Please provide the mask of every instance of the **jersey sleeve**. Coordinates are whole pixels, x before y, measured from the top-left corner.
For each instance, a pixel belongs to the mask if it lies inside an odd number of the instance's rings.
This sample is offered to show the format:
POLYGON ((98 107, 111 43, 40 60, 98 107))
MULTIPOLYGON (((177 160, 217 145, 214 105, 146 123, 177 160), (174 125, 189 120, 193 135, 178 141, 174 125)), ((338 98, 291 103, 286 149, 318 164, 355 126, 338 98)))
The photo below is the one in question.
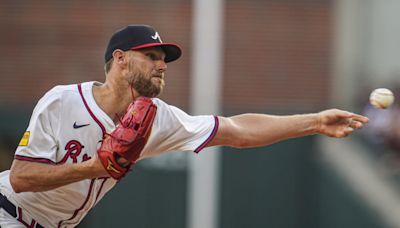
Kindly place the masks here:
POLYGON ((54 163, 56 160, 56 153, 58 148, 57 140, 57 136, 59 133, 60 123, 61 103, 60 94, 55 87, 43 96, 39 101, 34 109, 27 129, 23 136, 15 153, 15 159, 29 161, 44 163, 54 163))
POLYGON ((170 151, 193 151, 197 153, 203 149, 214 137, 218 129, 218 117, 211 115, 205 115, 191 116, 180 109, 174 106, 169 105, 159 99, 152 99, 157 106, 157 112, 149 140, 145 147, 141 157, 150 157, 170 151))

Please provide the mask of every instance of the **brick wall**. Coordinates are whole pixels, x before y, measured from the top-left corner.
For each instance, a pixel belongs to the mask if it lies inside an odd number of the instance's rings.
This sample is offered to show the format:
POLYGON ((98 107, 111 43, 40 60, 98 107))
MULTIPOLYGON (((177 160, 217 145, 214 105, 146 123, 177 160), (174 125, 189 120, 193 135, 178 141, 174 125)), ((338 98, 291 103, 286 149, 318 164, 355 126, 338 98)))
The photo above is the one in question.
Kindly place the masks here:
POLYGON ((226 60, 224 78, 224 107, 228 110, 243 110, 243 106, 255 111, 274 110, 299 110, 304 111, 313 110, 323 107, 327 104, 329 91, 331 47, 331 25, 332 7, 331 1, 287 0, 282 1, 276 0, 262 1, 232 0, 227 2, 226 15, 225 50, 226 60))
POLYGON ((184 52, 183 58, 178 62, 170 64, 167 76, 167 86, 163 98, 172 101, 179 106, 187 107, 188 103, 189 57, 188 53, 190 37, 191 9, 191 2, 182 0, 110 1, 11 1, 4 1, 0 2, 0 50, 2 54, 0 58, 0 104, 24 104, 30 105, 38 100, 45 91, 58 84, 67 84, 91 80, 104 81, 103 66, 104 62, 103 54, 109 38, 114 31, 128 24, 141 23, 150 24, 159 30, 164 42, 171 41, 179 43, 184 52))
MULTIPOLYGON (((104 49, 112 32, 126 24, 137 23, 146 23, 155 26, 161 34, 164 41, 172 41, 180 44, 184 52, 182 59, 169 65, 166 90, 162 97, 169 102, 186 109, 189 107, 191 20, 192 3, 188 0, 104 1, 44 1, 36 2, 3 0, 0 5, 0 80, 0 104, 33 105, 48 89, 57 84, 66 84, 92 80, 102 81, 104 77, 103 68, 103 57, 104 49)), ((319 108, 326 105, 329 91, 332 2, 327 0, 230 0, 226 2, 224 48, 225 52, 223 102, 225 112, 247 110, 251 111, 278 110, 309 110, 319 108)))

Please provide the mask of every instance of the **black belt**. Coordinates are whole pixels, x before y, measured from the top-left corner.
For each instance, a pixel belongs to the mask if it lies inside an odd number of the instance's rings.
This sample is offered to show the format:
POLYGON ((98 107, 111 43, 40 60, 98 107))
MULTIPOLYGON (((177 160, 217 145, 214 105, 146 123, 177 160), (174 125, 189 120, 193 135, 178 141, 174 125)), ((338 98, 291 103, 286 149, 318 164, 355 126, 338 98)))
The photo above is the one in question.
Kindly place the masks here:
MULTIPOLYGON (((7 199, 7 197, 6 197, 0 193, 0 208, 2 208, 9 214, 15 218, 16 218, 20 221, 18 218, 17 214, 17 210, 16 206, 7 199)), ((44 228, 44 227, 37 223, 36 224, 35 228, 44 228)), ((26 225, 25 223, 24 225, 26 225)))

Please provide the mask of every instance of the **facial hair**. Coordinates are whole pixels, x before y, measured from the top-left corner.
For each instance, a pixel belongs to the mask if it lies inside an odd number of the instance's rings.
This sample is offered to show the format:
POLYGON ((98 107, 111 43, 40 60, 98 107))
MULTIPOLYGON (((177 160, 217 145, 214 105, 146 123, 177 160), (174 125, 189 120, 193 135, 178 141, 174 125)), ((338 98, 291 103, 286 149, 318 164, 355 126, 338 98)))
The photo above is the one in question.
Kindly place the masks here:
POLYGON ((152 82, 152 77, 148 76, 147 78, 145 75, 138 72, 134 73, 135 72, 131 72, 131 76, 129 82, 132 86, 139 94, 139 95, 147 97, 156 97, 162 93, 164 85, 165 85, 164 81, 161 77, 160 81, 160 84, 158 85, 152 82))

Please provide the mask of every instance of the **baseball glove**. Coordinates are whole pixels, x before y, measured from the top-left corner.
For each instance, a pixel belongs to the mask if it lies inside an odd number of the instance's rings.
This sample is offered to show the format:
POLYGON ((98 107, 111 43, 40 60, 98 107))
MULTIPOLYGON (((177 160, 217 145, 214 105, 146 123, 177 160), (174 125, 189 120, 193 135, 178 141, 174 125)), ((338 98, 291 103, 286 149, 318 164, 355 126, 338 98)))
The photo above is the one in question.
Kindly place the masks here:
POLYGON ((126 113, 122 118, 114 131, 110 134, 106 135, 98 151, 99 157, 104 167, 113 178, 119 180, 126 175, 126 173, 130 171, 131 166, 136 162, 149 137, 151 131, 157 108, 153 103, 151 99, 146 97, 139 97, 129 105, 126 113), (122 157, 128 161, 128 165, 122 165, 117 161, 122 157))

